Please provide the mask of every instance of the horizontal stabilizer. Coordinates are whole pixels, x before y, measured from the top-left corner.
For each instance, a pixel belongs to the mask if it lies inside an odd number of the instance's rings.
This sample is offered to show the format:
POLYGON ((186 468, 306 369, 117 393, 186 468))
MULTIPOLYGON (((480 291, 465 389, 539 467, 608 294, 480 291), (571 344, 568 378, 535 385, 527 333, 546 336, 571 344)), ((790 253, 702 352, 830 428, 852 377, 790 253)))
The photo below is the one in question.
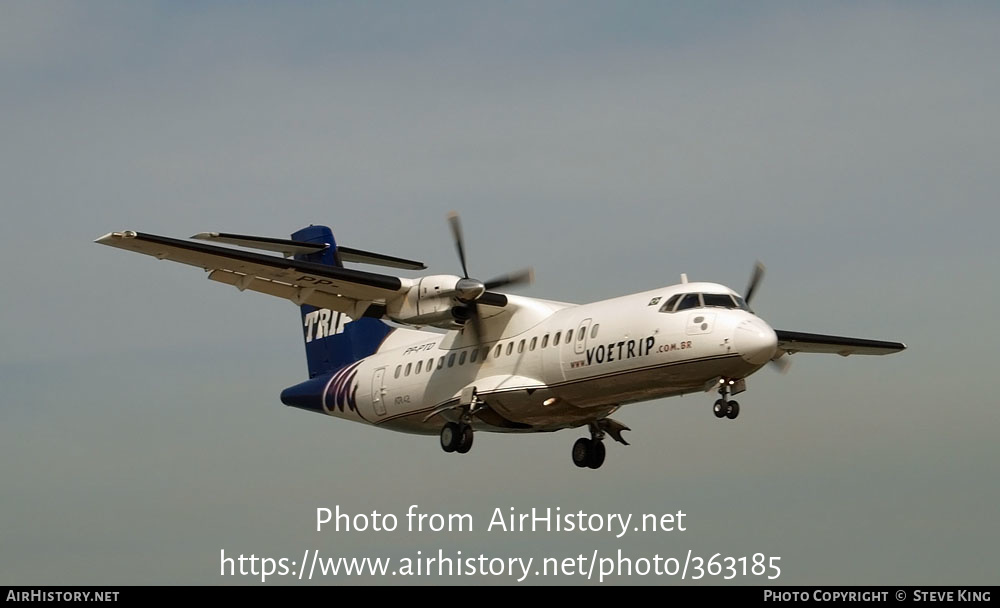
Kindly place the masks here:
POLYGON ((316 253, 328 248, 329 244, 320 244, 284 239, 214 232, 202 232, 192 236, 191 239, 196 239, 235 245, 243 247, 282 253, 286 257, 316 253))
POLYGON ((299 305, 307 304, 320 308, 327 308, 345 313, 356 319, 365 316, 382 316, 386 302, 408 291, 413 283, 409 279, 331 266, 302 260, 286 259, 276 256, 132 231, 108 233, 95 241, 101 244, 201 268, 211 273, 208 278, 246 290, 255 291, 291 300, 299 305))
MULTIPOLYGON (((313 254, 329 248, 329 244, 322 244, 283 239, 215 232, 201 232, 190 238, 197 239, 280 253, 286 257, 313 254)), ((422 262, 340 246, 336 252, 342 261, 375 265, 410 270, 422 270, 427 268, 422 262)))
POLYGON ((802 352, 838 354, 844 356, 855 354, 872 355, 880 355, 889 354, 904 350, 906 347, 903 343, 798 332, 779 330, 775 330, 778 340, 777 349, 790 353, 802 352))
POLYGON ((338 246, 338 253, 343 261, 368 264, 410 270, 423 270, 427 268, 422 262, 376 253, 340 246, 338 246))

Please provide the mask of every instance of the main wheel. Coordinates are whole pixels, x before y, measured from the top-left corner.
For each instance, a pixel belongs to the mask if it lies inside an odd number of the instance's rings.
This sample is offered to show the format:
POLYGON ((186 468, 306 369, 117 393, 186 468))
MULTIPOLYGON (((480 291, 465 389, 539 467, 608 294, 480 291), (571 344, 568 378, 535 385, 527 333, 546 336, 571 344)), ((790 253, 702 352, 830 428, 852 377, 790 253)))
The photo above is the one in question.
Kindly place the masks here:
POLYGON ((458 442, 455 451, 462 454, 469 452, 473 443, 474 433, 472 427, 468 425, 461 425, 458 437, 458 442))
POLYGON ((442 449, 448 453, 454 452, 457 448, 461 439, 461 434, 458 425, 452 422, 447 422, 443 427, 440 434, 440 441, 442 449))
POLYGON ((599 441, 591 440, 590 451, 588 458, 587 466, 592 469, 599 469, 605 461, 606 451, 603 441, 599 441))
POLYGON ((586 438, 580 438, 574 443, 572 451, 572 458, 575 465, 581 468, 586 468, 589 464, 592 440, 586 438))
POLYGON ((740 408, 738 402, 734 401, 729 401, 727 410, 726 417, 732 420, 737 418, 740 412, 740 408))
POLYGON ((728 411, 727 403, 722 399, 718 399, 715 403, 713 409, 714 415, 718 418, 722 418, 727 415, 728 411))

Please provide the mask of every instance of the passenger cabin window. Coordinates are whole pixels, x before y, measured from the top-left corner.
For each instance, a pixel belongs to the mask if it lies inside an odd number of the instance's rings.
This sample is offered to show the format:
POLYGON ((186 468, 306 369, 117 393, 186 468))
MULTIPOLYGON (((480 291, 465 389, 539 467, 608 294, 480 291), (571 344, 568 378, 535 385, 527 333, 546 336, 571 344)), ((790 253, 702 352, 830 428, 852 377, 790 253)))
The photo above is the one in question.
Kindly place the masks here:
POLYGON ((573 330, 570 330, 566 332, 565 341, 567 344, 571 344, 573 334, 573 330))
POLYGON ((477 359, 479 354, 479 350, 478 348, 471 350, 470 360, 469 358, 470 363, 474 363, 477 359))
POLYGON ((460 355, 459 358, 459 365, 464 365, 465 362, 467 357, 467 351, 463 350, 460 355))
POLYGON ((433 364, 434 362, 433 358, 432 358, 427 361, 426 368, 426 372, 431 372, 433 368, 433 364))
POLYGON ((494 358, 499 358, 501 354, 502 346, 503 345, 498 344, 495 349, 494 358))
POLYGON ((438 362, 437 369, 441 369, 444 367, 445 357, 441 356, 438 362))
POLYGON ((545 349, 548 345, 549 339, 549 334, 545 334, 542 339, 541 348, 545 349))
POLYGON ((591 339, 595 339, 598 333, 599 328, 600 324, 596 324, 592 326, 590 335, 591 339))
POLYGON ((482 350, 481 359, 481 363, 485 363, 486 360, 490 349, 490 347, 483 347, 482 350))
POLYGON ((394 377, 398 379, 400 376, 402 368, 401 364, 399 367, 398 365, 395 371, 394 377))
POLYGON ((407 363, 406 366, 404 374, 405 376, 409 376, 411 372, 412 364, 413 363, 407 363))
POLYGON ((506 353, 507 356, 511 355, 513 348, 514 343, 512 342, 511 342, 507 344, 506 353))
POLYGON ((423 364, 423 360, 417 362, 416 368, 414 373, 417 374, 421 373, 423 364))
POLYGON ((560 340, 561 332, 556 332, 553 338, 553 346, 557 346, 559 344, 560 340))
POLYGON ((523 353, 525 345, 525 340, 523 339, 519 342, 518 347, 518 353, 523 353))
POLYGON ((455 361, 456 356, 455 353, 453 353, 449 355, 448 360, 448 366, 449 368, 453 366, 455 361))
POLYGON ((529 349, 531 351, 535 350, 535 349, 537 345, 537 337, 533 337, 530 342, 529 349))

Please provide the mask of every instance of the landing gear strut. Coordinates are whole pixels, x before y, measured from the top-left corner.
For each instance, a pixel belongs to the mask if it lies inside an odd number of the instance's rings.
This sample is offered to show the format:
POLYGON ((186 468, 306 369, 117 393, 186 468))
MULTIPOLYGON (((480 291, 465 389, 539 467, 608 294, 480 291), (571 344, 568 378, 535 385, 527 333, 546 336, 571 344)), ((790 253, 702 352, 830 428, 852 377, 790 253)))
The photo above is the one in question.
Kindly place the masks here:
POLYGON ((714 415, 718 418, 736 419, 740 410, 739 403, 734 400, 727 400, 728 392, 728 385, 722 384, 719 389, 720 398, 714 403, 713 410, 714 415))

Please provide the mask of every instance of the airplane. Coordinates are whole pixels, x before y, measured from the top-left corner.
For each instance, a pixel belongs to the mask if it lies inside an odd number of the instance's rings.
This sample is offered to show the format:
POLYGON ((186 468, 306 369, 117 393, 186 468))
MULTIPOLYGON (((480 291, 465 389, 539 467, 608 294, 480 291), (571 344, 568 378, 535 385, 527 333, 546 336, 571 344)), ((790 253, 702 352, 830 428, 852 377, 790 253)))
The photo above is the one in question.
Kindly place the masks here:
POLYGON ((204 269, 212 281, 289 300, 299 306, 309 379, 280 392, 284 405, 400 432, 439 436, 441 448, 447 453, 468 453, 476 432, 535 433, 585 427, 590 433, 573 444, 571 456, 576 467, 597 469, 606 461, 605 436, 629 446, 622 433, 630 428, 609 416, 626 404, 703 391, 719 393, 711 409, 718 419, 737 419, 741 405, 730 397, 745 391, 747 378, 768 364, 787 370, 788 355, 801 352, 847 355, 883 355, 905 350, 903 343, 771 329, 749 306, 765 273, 758 261, 743 295, 717 282, 690 282, 682 273, 681 283, 581 305, 503 293, 495 290, 532 282, 533 274, 529 268, 485 281, 469 276, 460 218, 453 212, 448 217, 463 275, 431 275, 409 278, 345 268, 345 262, 416 271, 427 269, 422 262, 338 245, 329 226, 309 225, 285 239, 204 231, 184 240, 127 230, 104 235, 94 242, 204 269))

